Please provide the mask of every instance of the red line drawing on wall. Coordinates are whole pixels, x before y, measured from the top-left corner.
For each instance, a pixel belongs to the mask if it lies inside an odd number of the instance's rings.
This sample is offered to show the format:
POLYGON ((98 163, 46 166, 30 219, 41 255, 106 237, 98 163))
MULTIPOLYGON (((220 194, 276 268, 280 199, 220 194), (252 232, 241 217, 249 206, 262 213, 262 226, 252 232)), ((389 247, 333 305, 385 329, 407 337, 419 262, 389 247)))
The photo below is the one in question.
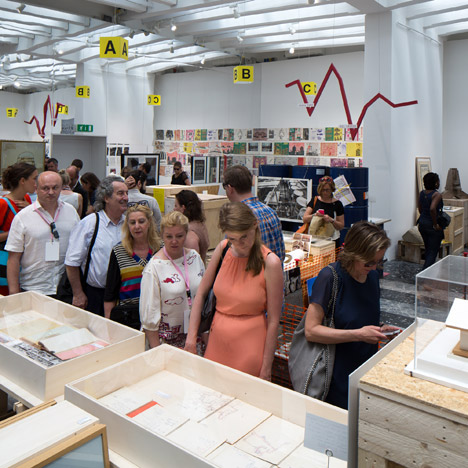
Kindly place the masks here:
MULTIPOLYGON (((309 116, 312 116, 318 102, 325 87, 332 72, 334 73, 338 81, 345 111, 348 125, 352 125, 353 124, 349 108, 346 92, 344 86, 343 79, 332 62, 315 97, 313 103, 309 103, 302 87, 300 80, 295 80, 285 85, 286 88, 297 85, 309 116)), ((352 128, 350 129, 353 141, 358 134, 358 132, 368 108, 379 99, 381 99, 393 108, 408 106, 418 104, 417 100, 398 103, 394 103, 380 93, 378 93, 364 105, 360 115, 356 124, 356 128, 352 128)))
POLYGON ((45 138, 45 128, 47 121, 47 115, 49 110, 51 115, 51 120, 52 126, 55 126, 57 121, 58 110, 60 106, 64 105, 60 103, 57 103, 55 114, 54 116, 53 112, 53 108, 50 96, 49 94, 43 106, 43 124, 41 128, 38 118, 34 114, 30 121, 23 121, 27 124, 32 124, 33 121, 35 121, 38 133, 41 138, 45 138))

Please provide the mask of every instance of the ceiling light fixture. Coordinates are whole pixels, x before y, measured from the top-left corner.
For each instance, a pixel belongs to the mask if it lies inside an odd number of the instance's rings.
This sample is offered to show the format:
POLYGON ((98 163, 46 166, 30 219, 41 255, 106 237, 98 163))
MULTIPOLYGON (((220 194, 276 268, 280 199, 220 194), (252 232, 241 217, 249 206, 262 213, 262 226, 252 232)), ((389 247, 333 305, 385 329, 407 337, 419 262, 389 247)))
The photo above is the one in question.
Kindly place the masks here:
POLYGON ((22 14, 22 13, 26 7, 26 5, 22 3, 23 4, 21 4, 15 9, 19 12, 18 13, 22 14))
POLYGON ((135 34, 135 31, 132 30, 129 34, 128 37, 131 39, 133 39, 135 34))
POLYGON ((144 31, 144 35, 147 36, 151 33, 148 31, 144 31))
POLYGON ((19 88, 21 87, 21 83, 20 82, 15 80, 13 84, 15 86, 13 87, 19 88))
POLYGON ((200 63, 203 65, 205 64, 206 60, 205 56, 203 56, 200 63))
POLYGON ((238 42, 242 43, 244 40, 244 38, 239 34, 238 33, 237 38, 238 42))
POLYGON ((295 49, 294 45, 292 45, 289 50, 289 52, 291 55, 295 53, 295 49))
POLYGON ((297 31, 294 25, 291 25, 289 29, 291 35, 294 35, 297 31))
POLYGON ((173 23, 175 22, 171 21, 171 25, 170 28, 172 32, 175 32, 177 29, 177 25, 173 23))
POLYGON ((236 20, 237 19, 240 17, 240 13, 238 9, 238 8, 237 4, 233 9, 233 16, 236 20))

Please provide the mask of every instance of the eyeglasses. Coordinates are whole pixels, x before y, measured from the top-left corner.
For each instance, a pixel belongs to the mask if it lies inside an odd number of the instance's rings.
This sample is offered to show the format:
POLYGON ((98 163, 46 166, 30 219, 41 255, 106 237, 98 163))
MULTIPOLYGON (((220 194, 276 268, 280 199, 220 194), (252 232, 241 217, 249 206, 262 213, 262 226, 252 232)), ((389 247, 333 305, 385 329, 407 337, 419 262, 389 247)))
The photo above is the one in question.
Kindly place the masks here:
POLYGON ((224 182, 222 183, 223 189, 227 189, 226 188, 229 184, 224 182))
POLYGON ((56 226, 54 222, 53 221, 50 225, 51 232, 54 238, 58 240, 59 238, 59 234, 56 228, 56 226))
POLYGON ((369 268, 371 268, 375 266, 379 268, 383 267, 384 263, 384 260, 380 260, 382 261, 376 262, 375 261, 369 262, 364 264, 364 267, 369 268))

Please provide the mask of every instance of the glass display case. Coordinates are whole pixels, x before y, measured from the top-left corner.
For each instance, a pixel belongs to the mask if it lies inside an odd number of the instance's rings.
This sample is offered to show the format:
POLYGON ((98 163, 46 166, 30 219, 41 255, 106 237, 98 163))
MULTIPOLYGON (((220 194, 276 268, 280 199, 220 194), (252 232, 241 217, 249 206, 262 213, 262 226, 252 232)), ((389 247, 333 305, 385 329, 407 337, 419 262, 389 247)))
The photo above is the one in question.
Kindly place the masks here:
POLYGON ((452 388, 468 392, 468 258, 459 256, 448 256, 416 275, 415 317, 417 324, 414 348, 414 360, 406 367, 405 372, 413 376, 427 380, 452 388))

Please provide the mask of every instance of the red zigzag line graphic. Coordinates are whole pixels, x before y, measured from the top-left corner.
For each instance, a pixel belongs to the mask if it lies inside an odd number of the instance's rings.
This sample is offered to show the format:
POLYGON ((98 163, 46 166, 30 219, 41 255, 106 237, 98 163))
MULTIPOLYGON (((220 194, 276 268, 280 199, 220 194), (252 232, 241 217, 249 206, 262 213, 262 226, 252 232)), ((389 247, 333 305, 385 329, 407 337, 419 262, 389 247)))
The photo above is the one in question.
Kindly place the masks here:
MULTIPOLYGON (((311 117, 332 72, 334 73, 339 83, 340 90, 346 115, 348 124, 353 125, 343 81, 341 76, 335 67, 333 63, 332 63, 329 68, 312 104, 306 106, 306 110, 311 117)), ((358 134, 358 132, 368 108, 380 98, 393 108, 408 106, 418 104, 417 100, 398 103, 394 103, 380 93, 378 93, 364 105, 355 128, 350 129, 352 138, 354 140, 358 134)), ((298 87, 303 101, 306 105, 309 104, 301 83, 300 80, 295 80, 285 85, 286 89, 296 84, 298 87)))
POLYGON ((57 121, 58 110, 60 106, 64 105, 58 102, 56 108, 55 115, 53 115, 53 110, 50 95, 48 95, 43 107, 43 114, 44 122, 41 128, 39 121, 35 115, 28 121, 23 122, 27 124, 32 124, 33 121, 35 121, 38 133, 41 138, 45 138, 45 128, 47 121, 47 114, 49 109, 52 117, 52 126, 55 126, 57 121))

